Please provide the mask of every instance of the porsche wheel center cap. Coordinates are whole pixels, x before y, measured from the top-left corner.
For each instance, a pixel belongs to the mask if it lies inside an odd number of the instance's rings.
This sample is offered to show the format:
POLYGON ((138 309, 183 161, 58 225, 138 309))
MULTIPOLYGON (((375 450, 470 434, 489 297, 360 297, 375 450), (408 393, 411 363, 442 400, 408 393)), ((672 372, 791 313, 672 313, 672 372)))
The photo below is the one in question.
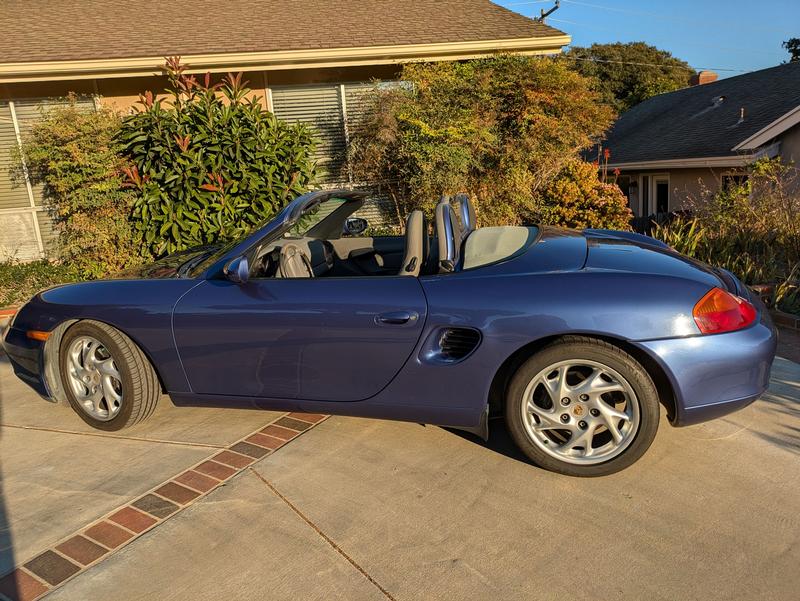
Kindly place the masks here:
POLYGON ((573 412, 575 416, 582 417, 585 412, 584 408, 582 406, 578 405, 574 407, 573 412))

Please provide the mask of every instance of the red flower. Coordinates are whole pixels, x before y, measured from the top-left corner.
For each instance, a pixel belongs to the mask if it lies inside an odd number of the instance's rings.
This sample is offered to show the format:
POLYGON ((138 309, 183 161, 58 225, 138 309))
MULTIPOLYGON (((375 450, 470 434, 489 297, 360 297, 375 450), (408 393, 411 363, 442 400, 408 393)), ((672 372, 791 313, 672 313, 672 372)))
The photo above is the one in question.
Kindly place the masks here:
POLYGON ((613 171, 614 176, 619 176, 621 172, 619 168, 615 168, 613 171))
POLYGON ((611 154, 610 149, 606 148, 605 150, 604 148, 603 155, 604 158, 607 162, 610 158, 611 154))

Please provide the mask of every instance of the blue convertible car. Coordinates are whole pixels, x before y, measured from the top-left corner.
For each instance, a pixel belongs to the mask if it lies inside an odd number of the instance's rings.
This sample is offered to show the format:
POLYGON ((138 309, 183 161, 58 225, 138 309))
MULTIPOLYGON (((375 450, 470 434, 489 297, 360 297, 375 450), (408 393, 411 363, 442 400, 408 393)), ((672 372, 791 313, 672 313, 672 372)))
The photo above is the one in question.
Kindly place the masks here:
POLYGON ((612 473, 632 464, 646 451, 656 434, 662 405, 672 425, 690 424, 724 415, 754 401, 767 387, 777 336, 762 303, 729 273, 700 264, 643 235, 596 230, 571 231, 545 227, 475 227, 475 214, 466 196, 442 200, 436 208, 431 239, 421 211, 408 215, 405 237, 366 237, 364 220, 351 217, 365 202, 362 193, 338 190, 309 193, 294 200, 269 223, 234 244, 185 252, 114 279, 59 286, 38 294, 18 311, 5 335, 3 343, 17 375, 50 400, 68 402, 84 421, 102 430, 119 430, 149 417, 163 391, 178 405, 235 406, 408 420, 465 429, 486 437, 489 411, 504 415, 516 444, 535 464, 564 474, 590 476, 612 473))

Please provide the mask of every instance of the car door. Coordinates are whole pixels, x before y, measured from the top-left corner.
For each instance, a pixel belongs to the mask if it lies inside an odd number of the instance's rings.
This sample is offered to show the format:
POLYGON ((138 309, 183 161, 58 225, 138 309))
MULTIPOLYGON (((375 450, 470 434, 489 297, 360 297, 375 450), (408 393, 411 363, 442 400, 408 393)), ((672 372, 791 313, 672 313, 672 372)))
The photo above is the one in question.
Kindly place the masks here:
POLYGON ((359 401, 374 395, 390 382, 412 353, 421 334, 427 311, 425 298, 417 278, 390 276, 305 279, 252 279, 242 285, 226 280, 208 280, 187 293, 175 307, 173 318, 175 340, 192 392, 206 394, 340 401, 359 401))

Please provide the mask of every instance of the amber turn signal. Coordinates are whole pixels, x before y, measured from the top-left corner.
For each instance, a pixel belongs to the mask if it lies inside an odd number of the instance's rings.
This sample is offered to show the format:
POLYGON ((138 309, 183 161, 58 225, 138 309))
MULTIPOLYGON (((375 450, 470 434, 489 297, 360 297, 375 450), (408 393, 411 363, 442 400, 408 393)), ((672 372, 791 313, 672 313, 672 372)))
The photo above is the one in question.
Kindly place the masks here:
POLYGON ((698 327, 703 334, 714 334, 728 332, 742 329, 752 324, 757 316, 757 309, 747 300, 715 287, 708 292, 695 306, 693 310, 693 317, 698 327))
POLYGON ((46 341, 50 334, 50 332, 31 330, 26 332, 27 337, 34 340, 42 341, 46 341))

